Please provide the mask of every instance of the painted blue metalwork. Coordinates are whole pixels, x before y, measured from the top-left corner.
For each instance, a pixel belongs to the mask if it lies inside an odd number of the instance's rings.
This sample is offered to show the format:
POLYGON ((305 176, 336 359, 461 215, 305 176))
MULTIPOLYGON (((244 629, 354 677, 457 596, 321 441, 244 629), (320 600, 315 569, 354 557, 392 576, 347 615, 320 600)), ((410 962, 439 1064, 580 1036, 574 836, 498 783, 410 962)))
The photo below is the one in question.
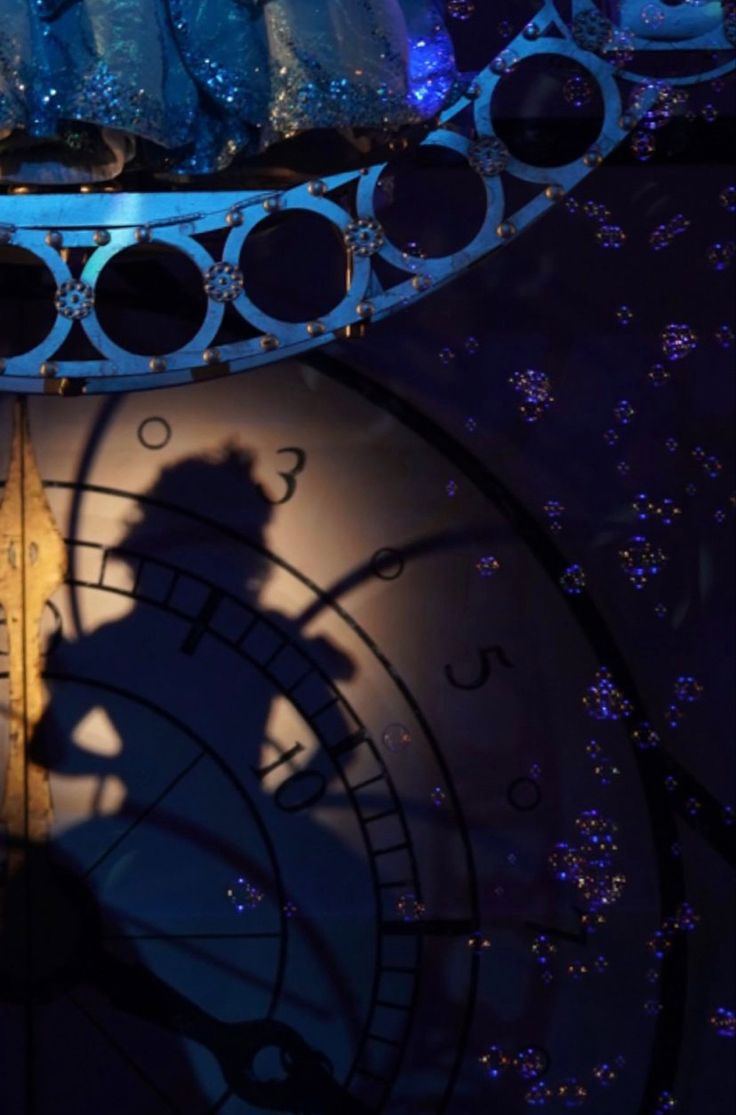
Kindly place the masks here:
POLYGON ((421 258, 408 255, 377 223, 375 198, 380 177, 389 164, 336 174, 281 191, 245 190, 236 192, 44 193, 13 192, 0 197, 0 242, 28 250, 50 271, 55 282, 57 317, 47 337, 31 351, 0 361, 0 390, 19 392, 93 393, 136 390, 185 383, 204 375, 233 374, 299 354, 326 343, 357 322, 382 319, 445 284, 482 257, 517 238, 596 167, 625 138, 656 99, 660 86, 643 75, 616 70, 605 46, 596 53, 581 46, 574 19, 587 11, 606 16, 612 29, 627 33, 636 51, 706 49, 719 55, 712 72, 669 79, 668 84, 703 80, 734 66, 733 50, 724 33, 721 3, 688 6, 688 12, 649 0, 648 9, 662 8, 665 18, 641 27, 641 0, 572 0, 570 22, 564 21, 554 0, 547 0, 535 19, 444 113, 423 144, 447 148, 465 157, 484 182, 486 209, 481 228, 465 248, 443 257, 421 258), (139 243, 158 243, 179 250, 202 274, 208 304, 192 342, 164 356, 142 356, 125 350, 106 334, 94 307, 94 293, 101 274, 121 252, 139 243), (565 165, 544 168, 525 163, 506 150, 494 134, 493 95, 505 71, 536 55, 557 56, 579 64, 599 90, 605 107, 599 136, 582 156, 565 165), (239 267, 243 245, 259 224, 274 213, 304 210, 323 218, 345 243, 347 280, 344 298, 319 321, 281 321, 267 314, 250 299, 239 267), (216 347, 217 334, 227 302, 260 334, 251 339, 216 347), (76 319, 102 358, 66 361, 56 356, 76 319), (504 183, 512 177, 539 185, 538 195, 513 212, 508 207, 504 183), (221 258, 217 260, 193 237, 216 230, 228 230, 221 258), (65 255, 69 248, 82 248, 90 253, 75 290, 65 255), (354 208, 348 209, 324 195, 349 182, 356 182, 354 208), (388 262, 405 277, 386 289, 374 269, 377 258, 388 262), (506 155, 497 164, 483 159, 483 144, 496 139, 490 150, 506 155), (645 86, 631 102, 631 81, 645 86), (471 107, 474 131, 466 122, 471 107))
POLYGON ((728 50, 730 45, 724 31, 723 7, 720 0, 704 0, 700 3, 693 3, 686 0, 678 5, 667 4, 659 0, 572 0, 573 18, 589 11, 597 11, 608 16, 617 29, 632 36, 632 45, 637 51, 728 50))

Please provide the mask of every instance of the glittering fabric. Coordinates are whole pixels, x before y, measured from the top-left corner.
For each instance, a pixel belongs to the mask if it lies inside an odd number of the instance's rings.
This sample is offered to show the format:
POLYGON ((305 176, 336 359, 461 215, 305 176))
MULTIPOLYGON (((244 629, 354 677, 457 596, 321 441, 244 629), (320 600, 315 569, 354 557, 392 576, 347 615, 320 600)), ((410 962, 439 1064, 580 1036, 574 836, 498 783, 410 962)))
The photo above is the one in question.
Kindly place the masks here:
POLYGON ((454 92, 457 81, 452 46, 435 0, 0 0, 0 179, 74 180, 115 175, 130 156, 135 139, 167 170, 205 174, 224 168, 238 152, 258 152, 276 141, 316 127, 363 127, 389 130, 433 117, 454 92))

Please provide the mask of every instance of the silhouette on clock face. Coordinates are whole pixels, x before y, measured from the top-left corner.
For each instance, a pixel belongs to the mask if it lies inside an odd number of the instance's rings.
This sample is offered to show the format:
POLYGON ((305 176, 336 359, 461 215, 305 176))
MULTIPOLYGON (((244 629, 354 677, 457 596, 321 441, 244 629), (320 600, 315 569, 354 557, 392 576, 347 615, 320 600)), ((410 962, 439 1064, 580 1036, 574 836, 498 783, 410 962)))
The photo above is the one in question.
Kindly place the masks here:
MULTIPOLYGON (((60 826, 49 843, 25 846, 21 868, 4 881, 0 930, 0 998, 12 1007, 1 1014, 4 1037, 25 1017, 25 1056, 31 1068, 13 1099, 13 1110, 51 1110, 61 1088, 76 1112, 130 1112, 131 1097, 127 1082, 118 1089, 85 1052, 85 1036, 93 1028, 120 1058, 136 1066, 144 1088, 135 1101, 139 1113, 170 1108, 194 1113, 212 1108, 211 1079, 203 1088, 184 1043, 208 1050, 221 1075, 223 1103, 230 1094, 266 1111, 360 1112, 366 1109, 337 1082, 327 1056, 310 1044, 309 1035, 273 1017, 286 956, 285 912, 294 913, 282 894, 278 910, 272 896, 283 889, 268 832, 222 756, 218 761, 192 729, 145 708, 94 679, 102 664, 108 671, 119 660, 135 660, 134 670, 159 671, 163 687, 172 668, 172 653, 192 657, 206 634, 205 610, 173 648, 140 602, 127 615, 73 641, 57 639, 46 663, 52 699, 30 749, 34 760, 62 778, 72 797, 75 783, 94 781, 94 809, 81 823, 60 826), (103 754, 75 743, 74 732, 94 708, 111 723, 119 746, 103 754), (222 818, 203 822, 203 803, 215 786, 222 818), (201 949, 223 940, 241 947, 228 958, 201 949), (201 908, 206 892, 218 905, 207 933, 201 908), (144 946, 169 949, 163 964, 149 964, 144 946), (257 930, 240 932, 245 909, 260 920, 257 930), (249 814, 249 841, 232 831, 249 814), (207 989, 218 969, 216 1008, 207 989), (223 995, 223 970, 232 987, 223 995)), ((288 619, 258 612, 258 592, 267 574, 266 560, 258 555, 244 568, 241 548, 228 546, 219 533, 191 523, 177 534, 157 506, 193 493, 259 544, 272 509, 252 478, 249 454, 230 446, 209 458, 187 459, 163 471, 149 493, 145 512, 129 529, 118 555, 131 567, 144 555, 159 569, 198 551, 217 570, 218 602, 231 592, 253 608, 254 624, 279 625, 292 645, 331 664, 333 677, 349 677, 355 667, 348 657, 325 640, 307 640, 288 619)), ((211 716, 237 725, 237 747, 261 780, 286 758, 262 755, 273 691, 268 679, 253 671, 237 685, 237 707, 213 703, 211 716)), ((314 822, 301 830, 314 855, 329 857, 343 879, 355 873, 352 854, 314 822)), ((329 918, 347 918, 340 894, 333 892, 329 918)), ((301 781, 324 778, 308 764, 300 769, 301 781)), ((316 957, 325 947, 316 926, 310 942, 316 957)), ((205 691, 211 680, 205 669, 199 682, 205 691)))

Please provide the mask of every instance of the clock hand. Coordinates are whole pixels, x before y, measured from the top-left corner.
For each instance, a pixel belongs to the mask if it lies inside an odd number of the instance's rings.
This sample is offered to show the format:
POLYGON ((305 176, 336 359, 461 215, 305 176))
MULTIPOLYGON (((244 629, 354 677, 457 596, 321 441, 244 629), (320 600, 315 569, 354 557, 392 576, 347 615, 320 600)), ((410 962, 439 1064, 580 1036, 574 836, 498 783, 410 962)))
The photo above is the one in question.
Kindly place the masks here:
POLYGON ((97 958, 90 976, 114 1006, 148 1022, 152 1022, 203 1045, 217 1057, 228 1085, 239 1098, 267 1111, 280 1111, 311 1115, 368 1115, 368 1109, 333 1078, 327 1058, 306 1043, 297 1031, 284 1023, 268 1018, 239 1023, 223 1022, 213 1017, 142 965, 128 963, 103 952, 97 958), (258 1079, 255 1066, 256 1059, 264 1050, 276 1050, 280 1056, 285 1075, 279 1079, 258 1079))
POLYGON ((39 631, 40 620, 48 600, 64 581, 67 565, 66 548, 49 507, 30 441, 25 401, 19 398, 15 406, 10 465, 0 512, 0 600, 5 612, 9 644, 9 753, 4 795, 0 818, 9 839, 6 862, 7 875, 13 874, 24 861, 26 844, 45 842, 53 819, 48 770, 31 759, 28 748, 45 709, 39 631))
POLYGON ((282 1023, 267 1019, 250 1023, 232 1024, 222 1031, 219 1047, 211 1049, 219 1059, 226 1079, 233 1092, 241 1098, 272 1110, 297 1112, 301 1115, 368 1115, 368 1109, 334 1078, 327 1058, 306 1043, 296 1031, 282 1023), (274 1048, 278 1050, 287 1075, 283 1079, 260 1081, 253 1078, 253 1068, 256 1057, 261 1051, 274 1048))
MULTIPOLYGON (((82 509, 83 494, 99 451, 104 445, 104 440, 110 425, 120 407, 122 396, 110 396, 102 405, 80 455, 76 479, 76 485, 73 490, 66 528, 66 536, 70 539, 77 539, 82 509)), ((76 548, 72 546, 69 556, 69 589, 70 623, 72 634, 78 637, 82 635, 82 625, 75 565, 76 548)))

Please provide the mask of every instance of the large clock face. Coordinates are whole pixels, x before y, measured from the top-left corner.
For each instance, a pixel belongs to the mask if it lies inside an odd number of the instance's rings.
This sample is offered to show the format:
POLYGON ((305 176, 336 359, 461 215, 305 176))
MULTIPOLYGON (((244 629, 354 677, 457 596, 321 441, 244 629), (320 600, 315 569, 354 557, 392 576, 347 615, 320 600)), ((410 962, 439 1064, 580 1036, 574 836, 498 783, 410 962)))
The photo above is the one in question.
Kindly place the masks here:
POLYGON ((672 833, 652 833, 644 793, 623 722, 606 724, 607 751, 619 774, 603 794, 568 725, 590 723, 581 699, 601 664, 599 647, 549 575, 549 556, 510 493, 467 472, 461 449, 375 393, 371 399, 311 366, 288 364, 203 388, 122 398, 119 402, 38 400, 29 408, 34 445, 53 513, 68 542, 69 575, 44 614, 47 711, 30 747, 50 776, 54 823, 44 861, 27 867, 23 919, 11 888, 6 898, 0 991, 3 1044, 14 1052, 1 1084, 12 1111, 57 1112, 60 1093, 74 1113, 303 1111, 468 1112, 484 1102, 497 1059, 505 1110, 521 1110, 548 1077, 590 1079, 594 1067, 627 1063, 616 1093, 617 1110, 633 1110, 659 1050, 656 1018, 642 1018, 643 937, 659 917, 660 846, 672 833), (590 847, 597 831, 610 846, 591 867, 587 890, 550 871, 549 856, 559 844, 590 847), (637 1027, 613 1035, 606 1019, 610 1002, 637 1027), (636 877, 626 880, 620 864, 634 852, 636 877), (607 819, 624 817, 626 830, 613 836, 607 819))
POLYGON ((723 736, 733 559, 724 527, 735 502, 723 463, 733 325, 725 284, 733 258, 734 189, 721 173, 735 19, 731 0, 527 0, 483 5, 449 1, 461 68, 477 77, 425 139, 397 136, 369 166, 265 194, 232 176, 193 190, 0 196, 0 267, 5 273, 0 346, 0 648, 0 1109, 16 1115, 239 1115, 262 1111, 317 1115, 515 1115, 541 1107, 606 1115, 725 1115, 734 1091, 721 1050, 734 1033, 732 902, 722 868, 734 859, 733 755, 723 736), (690 166, 648 164, 656 153, 683 157, 684 124, 694 125, 690 166), (11 444, 11 394, 38 392, 23 405, 11 444))

